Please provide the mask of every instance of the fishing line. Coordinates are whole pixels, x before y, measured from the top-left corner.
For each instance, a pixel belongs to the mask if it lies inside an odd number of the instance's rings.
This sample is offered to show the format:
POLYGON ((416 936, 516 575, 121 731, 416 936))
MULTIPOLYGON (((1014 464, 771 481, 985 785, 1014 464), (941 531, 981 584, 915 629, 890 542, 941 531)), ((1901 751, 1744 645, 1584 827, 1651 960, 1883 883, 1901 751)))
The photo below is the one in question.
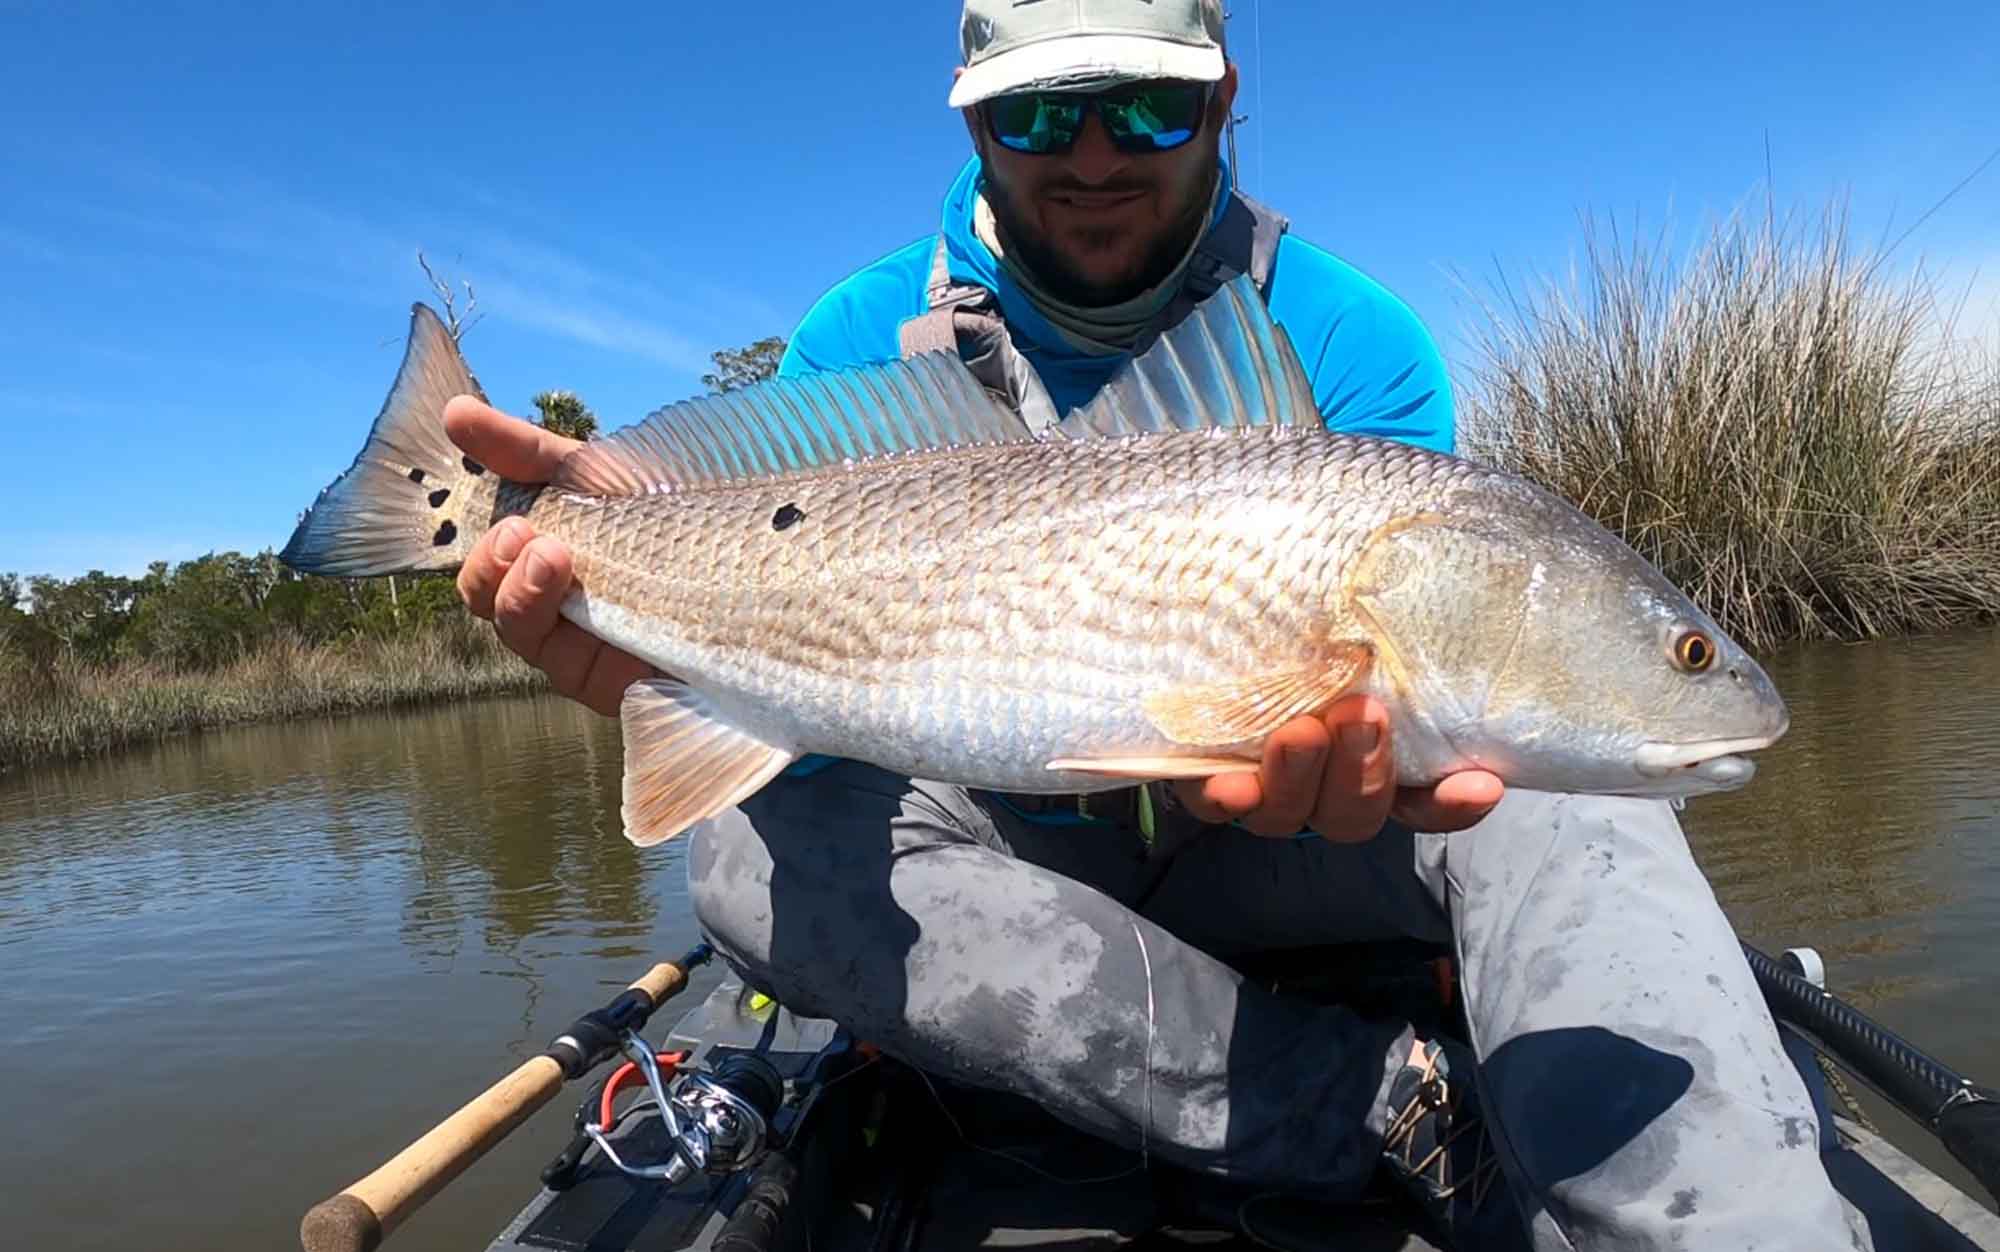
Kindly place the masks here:
POLYGON ((1142 932, 1135 922, 1128 922, 1138 943, 1146 976, 1147 1032, 1146 1048, 1143 1062, 1144 1082, 1143 1092, 1144 1108, 1140 1149, 1142 1170, 1150 1167, 1150 1134, 1154 1118, 1153 1089, 1153 1060, 1156 1022, 1153 975, 1150 958, 1142 932))
POLYGON ((1253 26, 1257 65, 1257 83, 1256 100, 1258 112, 1257 151, 1260 195, 1268 193, 1268 186, 1261 181, 1266 172, 1263 123, 1267 116, 1263 106, 1264 63, 1261 39, 1261 0, 1253 0, 1253 26))
POLYGON ((1104 1175, 1072 1179, 1060 1176, 1008 1151, 976 1143, 970 1139, 937 1090, 929 1075, 919 1068, 912 1067, 911 1071, 924 1083, 939 1110, 950 1124, 961 1143, 974 1150, 1000 1158, 1056 1184, 1066 1186, 1082 1186, 1112 1181, 1142 1172, 1146 1166, 1142 1164, 1104 1175))

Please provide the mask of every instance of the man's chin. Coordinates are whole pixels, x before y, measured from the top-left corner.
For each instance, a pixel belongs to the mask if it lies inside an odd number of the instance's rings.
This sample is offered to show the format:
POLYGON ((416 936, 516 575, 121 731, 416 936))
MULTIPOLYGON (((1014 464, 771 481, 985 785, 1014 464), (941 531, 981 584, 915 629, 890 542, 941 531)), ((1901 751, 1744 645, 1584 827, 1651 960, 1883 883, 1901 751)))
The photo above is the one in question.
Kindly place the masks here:
POLYGON ((1063 267, 1072 298, 1081 297, 1078 302, 1090 307, 1114 304, 1132 298, 1148 286, 1142 273, 1142 258, 1103 248, 1101 240, 1072 238, 1068 242, 1068 254, 1063 267))

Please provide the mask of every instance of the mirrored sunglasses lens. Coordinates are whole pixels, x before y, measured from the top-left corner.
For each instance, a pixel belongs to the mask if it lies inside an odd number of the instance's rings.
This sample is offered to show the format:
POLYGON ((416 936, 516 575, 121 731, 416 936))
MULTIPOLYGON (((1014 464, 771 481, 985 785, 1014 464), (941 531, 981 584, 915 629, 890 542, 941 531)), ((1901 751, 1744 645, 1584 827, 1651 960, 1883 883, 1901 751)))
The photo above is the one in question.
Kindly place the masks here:
POLYGON ((1118 99, 1104 101, 1104 116, 1115 137, 1137 147, 1164 150, 1185 144, 1194 136, 1201 120, 1204 94, 1198 86, 1149 88, 1118 99))
POLYGON ((1021 152, 1041 153, 1065 147, 1074 139, 1081 110, 1079 106, 1032 95, 998 97, 988 103, 988 114, 996 139, 1007 147, 1021 152))

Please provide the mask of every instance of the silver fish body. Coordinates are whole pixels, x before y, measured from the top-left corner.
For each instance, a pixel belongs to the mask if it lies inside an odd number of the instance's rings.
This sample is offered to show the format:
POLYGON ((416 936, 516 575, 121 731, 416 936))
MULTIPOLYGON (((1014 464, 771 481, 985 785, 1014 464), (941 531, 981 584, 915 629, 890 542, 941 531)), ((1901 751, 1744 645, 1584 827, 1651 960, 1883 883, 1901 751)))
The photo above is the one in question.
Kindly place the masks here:
POLYGON ((1072 791, 1119 785, 1119 780, 1048 769, 1049 761, 1079 757, 1172 755, 1181 747, 1150 725, 1140 701, 1151 690, 1323 663, 1327 642, 1353 630, 1339 603, 1339 575, 1373 530, 1402 508, 1448 497, 1452 479, 1477 477, 1470 467, 1395 445, 1333 438, 1302 428, 1273 427, 993 446, 896 456, 840 472, 617 500, 545 495, 531 517, 538 530, 570 545, 582 590, 563 610, 582 626, 710 694, 738 724, 802 752, 863 758, 904 773, 1014 791, 1072 791))
POLYGON ((455 521, 411 516, 397 549, 378 540, 398 482, 453 454, 398 407, 433 407, 472 384, 453 350, 413 348, 405 376, 362 456, 301 526, 286 559, 328 572, 386 572, 385 561, 444 568, 497 516, 516 511, 572 549, 577 580, 564 616, 674 676, 627 694, 627 835, 651 843, 740 798, 807 753, 867 760, 900 773, 1016 793, 1082 791, 1253 766, 1271 729, 1353 691, 1375 694, 1389 707, 1400 780, 1415 785, 1473 766, 1534 789, 1680 796, 1742 784, 1751 772, 1741 755, 1782 735, 1789 715, 1765 672, 1640 556, 1573 508, 1519 478, 1397 442, 1325 432, 1294 356, 1254 295, 1229 288, 1059 430, 1032 435, 940 359, 689 403, 585 449, 541 492, 459 475, 455 521), (375 541, 362 569, 346 555, 375 541))

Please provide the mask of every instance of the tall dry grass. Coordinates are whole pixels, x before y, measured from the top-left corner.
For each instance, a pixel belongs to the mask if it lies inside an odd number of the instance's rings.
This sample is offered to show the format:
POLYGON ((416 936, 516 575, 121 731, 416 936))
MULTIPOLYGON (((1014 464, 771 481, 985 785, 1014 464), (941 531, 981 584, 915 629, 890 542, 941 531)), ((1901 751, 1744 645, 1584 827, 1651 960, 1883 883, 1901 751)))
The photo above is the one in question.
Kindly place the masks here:
POLYGON ((1948 311, 1922 275, 1898 274, 1882 251, 1854 248, 1841 215, 1833 211, 1809 227, 1742 215, 1720 223, 1678 263, 1663 242, 1631 243, 1593 226, 1586 233, 1586 260, 1565 283, 1543 278, 1532 293, 1484 303, 1488 316, 1461 400, 1467 454, 1519 472, 1558 492, 1621 535, 1749 645, 1828 637, 1850 639, 1943 629, 2000 616, 2000 372, 1995 353, 1954 342, 1948 311))
POLYGON ((38 761, 80 756, 191 731, 252 722, 537 689, 542 677, 500 646, 489 630, 463 616, 413 636, 332 646, 308 645, 286 635, 271 639, 229 665, 213 671, 177 671, 154 663, 129 661, 101 667, 60 658, 51 666, 31 667, 0 655, 0 772, 38 761))

